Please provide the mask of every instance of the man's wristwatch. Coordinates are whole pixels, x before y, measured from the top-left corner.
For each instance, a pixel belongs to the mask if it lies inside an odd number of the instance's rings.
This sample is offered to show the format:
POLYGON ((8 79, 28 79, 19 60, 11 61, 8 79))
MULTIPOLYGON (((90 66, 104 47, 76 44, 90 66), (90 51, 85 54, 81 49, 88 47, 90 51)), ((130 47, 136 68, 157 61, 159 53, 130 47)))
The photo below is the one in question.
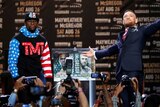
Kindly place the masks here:
POLYGON ((19 91, 16 89, 14 89, 13 92, 16 93, 19 91))

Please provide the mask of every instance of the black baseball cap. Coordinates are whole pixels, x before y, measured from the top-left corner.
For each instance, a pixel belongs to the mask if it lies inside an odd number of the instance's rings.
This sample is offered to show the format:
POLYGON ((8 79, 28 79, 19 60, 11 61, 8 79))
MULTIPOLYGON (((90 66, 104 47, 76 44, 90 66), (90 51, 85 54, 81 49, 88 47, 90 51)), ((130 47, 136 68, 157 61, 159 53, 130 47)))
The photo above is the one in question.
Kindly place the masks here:
POLYGON ((29 20, 37 20, 35 21, 39 22, 39 19, 36 13, 34 12, 29 12, 25 14, 25 22, 29 20))

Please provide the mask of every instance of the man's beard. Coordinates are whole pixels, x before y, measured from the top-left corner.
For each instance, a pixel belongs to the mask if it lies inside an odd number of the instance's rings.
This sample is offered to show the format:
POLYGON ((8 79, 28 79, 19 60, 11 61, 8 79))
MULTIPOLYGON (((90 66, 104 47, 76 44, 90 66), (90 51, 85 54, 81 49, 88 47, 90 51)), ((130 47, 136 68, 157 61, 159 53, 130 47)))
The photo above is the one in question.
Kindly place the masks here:
POLYGON ((123 26, 127 27, 130 27, 135 26, 136 23, 130 22, 132 23, 128 23, 123 26))

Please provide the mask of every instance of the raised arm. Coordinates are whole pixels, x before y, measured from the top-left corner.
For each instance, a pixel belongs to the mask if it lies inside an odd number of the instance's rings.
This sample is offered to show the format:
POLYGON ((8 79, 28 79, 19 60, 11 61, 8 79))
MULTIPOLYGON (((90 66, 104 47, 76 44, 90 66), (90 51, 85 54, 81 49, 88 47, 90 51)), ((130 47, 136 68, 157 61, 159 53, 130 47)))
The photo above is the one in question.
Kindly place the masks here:
POLYGON ((159 19, 154 22, 146 26, 145 25, 145 29, 144 34, 148 36, 152 36, 154 34, 159 30, 160 30, 160 19, 159 19))
POLYGON ((117 44, 115 44, 108 48, 101 50, 96 50, 96 51, 89 47, 89 51, 88 51, 81 53, 85 56, 90 57, 95 57, 93 58, 98 59, 108 56, 110 56, 119 52, 119 44, 115 43, 117 44))
POLYGON ((85 95, 81 86, 81 83, 78 79, 78 82, 76 82, 73 80, 75 86, 78 90, 78 98, 80 105, 80 107, 89 107, 88 101, 86 95, 85 95))

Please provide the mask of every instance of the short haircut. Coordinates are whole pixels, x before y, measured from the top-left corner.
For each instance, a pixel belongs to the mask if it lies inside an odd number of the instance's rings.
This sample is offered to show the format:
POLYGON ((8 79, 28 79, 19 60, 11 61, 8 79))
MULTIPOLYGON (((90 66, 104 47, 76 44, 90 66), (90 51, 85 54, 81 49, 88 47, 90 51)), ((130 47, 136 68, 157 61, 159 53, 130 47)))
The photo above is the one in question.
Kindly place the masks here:
POLYGON ((123 15, 127 12, 133 12, 131 13, 135 14, 136 18, 137 17, 134 11, 129 9, 128 9, 124 11, 123 15))

